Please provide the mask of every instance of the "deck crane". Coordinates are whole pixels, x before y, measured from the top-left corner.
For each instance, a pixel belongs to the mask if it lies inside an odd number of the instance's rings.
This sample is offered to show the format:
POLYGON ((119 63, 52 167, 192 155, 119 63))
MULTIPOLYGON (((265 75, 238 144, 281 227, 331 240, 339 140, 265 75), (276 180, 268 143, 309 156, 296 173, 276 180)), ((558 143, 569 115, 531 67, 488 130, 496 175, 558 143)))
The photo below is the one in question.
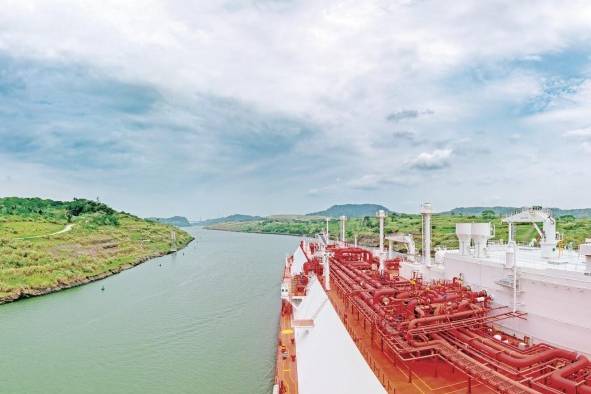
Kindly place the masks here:
POLYGON ((549 259, 557 256, 557 245, 561 235, 556 230, 556 221, 552 214, 551 210, 542 208, 538 206, 519 209, 509 216, 503 219, 503 222, 508 224, 508 242, 514 241, 514 233, 513 224, 526 223, 532 224, 540 237, 541 254, 544 259, 549 259), (542 229, 537 225, 542 222, 542 229))

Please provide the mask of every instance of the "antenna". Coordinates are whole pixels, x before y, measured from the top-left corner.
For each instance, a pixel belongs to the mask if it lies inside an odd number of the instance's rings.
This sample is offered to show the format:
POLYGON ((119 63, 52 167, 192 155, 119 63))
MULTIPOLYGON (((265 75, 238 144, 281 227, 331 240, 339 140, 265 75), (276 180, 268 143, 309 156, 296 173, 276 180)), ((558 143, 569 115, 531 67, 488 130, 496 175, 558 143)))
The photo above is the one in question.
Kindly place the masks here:
POLYGON ((380 275, 383 275, 385 270, 384 253, 384 228, 385 210, 379 210, 376 215, 379 220, 379 271, 380 275))

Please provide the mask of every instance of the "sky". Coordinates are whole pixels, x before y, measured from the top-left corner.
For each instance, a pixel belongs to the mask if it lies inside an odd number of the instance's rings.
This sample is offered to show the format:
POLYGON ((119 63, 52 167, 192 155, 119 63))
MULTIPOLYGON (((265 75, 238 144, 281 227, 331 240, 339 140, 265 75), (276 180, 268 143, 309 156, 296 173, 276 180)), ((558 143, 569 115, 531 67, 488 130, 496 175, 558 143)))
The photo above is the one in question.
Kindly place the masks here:
POLYGON ((59 1, 0 0, 0 195, 70 199, 74 197, 98 198, 114 207, 143 216, 183 215, 195 219, 241 213, 261 215, 318 211, 338 203, 380 203, 395 211, 416 212, 421 202, 432 201, 435 212, 460 206, 539 205, 565 208, 591 207, 591 3, 587 1, 506 1, 352 0, 88 1, 59 1))

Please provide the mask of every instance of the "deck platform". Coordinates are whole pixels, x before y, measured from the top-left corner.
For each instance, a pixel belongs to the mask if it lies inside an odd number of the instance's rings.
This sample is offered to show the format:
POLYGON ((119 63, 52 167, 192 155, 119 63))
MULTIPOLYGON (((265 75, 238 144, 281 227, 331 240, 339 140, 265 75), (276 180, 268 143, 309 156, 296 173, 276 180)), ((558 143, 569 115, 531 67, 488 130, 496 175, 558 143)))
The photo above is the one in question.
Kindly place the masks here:
POLYGON ((379 344, 372 343, 370 323, 364 320, 364 316, 346 310, 344 302, 338 295, 336 290, 327 291, 332 304, 364 357, 388 393, 399 393, 403 394, 410 393, 436 393, 440 394, 463 393, 472 393, 476 394, 495 393, 495 391, 471 378, 453 366, 437 357, 422 360, 403 362, 394 360, 381 351, 379 344))

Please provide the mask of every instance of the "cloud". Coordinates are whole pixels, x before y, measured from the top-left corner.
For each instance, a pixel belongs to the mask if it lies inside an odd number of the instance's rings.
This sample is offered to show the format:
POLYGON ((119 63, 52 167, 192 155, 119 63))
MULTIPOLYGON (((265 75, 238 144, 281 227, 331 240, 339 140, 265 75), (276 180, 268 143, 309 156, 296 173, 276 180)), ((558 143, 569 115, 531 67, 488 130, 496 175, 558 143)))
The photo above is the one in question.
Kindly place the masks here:
POLYGON ((391 113, 392 114, 387 115, 386 120, 393 122, 399 122, 406 119, 414 119, 424 115, 430 115, 434 114, 434 111, 428 109, 423 111, 413 110, 403 110, 391 113))
MULTIPOLYGON (((462 140, 493 151, 498 159, 471 163, 475 173, 499 173, 512 168, 522 169, 523 195, 536 189, 537 169, 529 165, 521 151, 535 158, 536 152, 552 150, 561 158, 569 147, 560 131, 586 128, 591 107, 590 50, 591 3, 582 0, 569 2, 458 1, 453 8, 436 1, 409 2, 334 0, 198 2, 146 0, 87 2, 66 0, 56 3, 25 0, 9 2, 0 16, 0 155, 15 168, 41 168, 62 178, 68 190, 107 189, 127 210, 135 211, 135 201, 151 196, 146 209, 164 209, 153 196, 161 192, 163 201, 179 201, 179 209, 194 215, 213 216, 206 209, 258 212, 294 210, 299 205, 307 212, 308 197, 331 203, 328 191, 312 185, 331 185, 338 174, 361 174, 331 190, 343 199, 367 196, 393 199, 381 185, 388 184, 387 173, 440 169, 450 178, 456 173, 451 159, 468 160, 462 140)), ((413 201, 423 194, 411 181, 397 201, 413 201)), ((568 169, 574 164, 566 159, 560 165, 568 169)), ((503 191, 503 182, 490 185, 503 191)))
POLYGON ((567 131, 562 134, 566 137, 573 138, 581 140, 590 140, 591 142, 591 126, 589 127, 580 128, 576 129, 567 131))
POLYGON ((383 174, 373 173, 363 175, 360 177, 351 179, 345 184, 350 188, 360 190, 374 190, 394 185, 405 185, 409 184, 409 180, 390 174, 383 174))
POLYGON ((437 149, 430 152, 424 152, 420 153, 417 157, 410 161, 410 167, 421 170, 433 170, 442 169, 450 166, 453 152, 451 149, 437 149))

